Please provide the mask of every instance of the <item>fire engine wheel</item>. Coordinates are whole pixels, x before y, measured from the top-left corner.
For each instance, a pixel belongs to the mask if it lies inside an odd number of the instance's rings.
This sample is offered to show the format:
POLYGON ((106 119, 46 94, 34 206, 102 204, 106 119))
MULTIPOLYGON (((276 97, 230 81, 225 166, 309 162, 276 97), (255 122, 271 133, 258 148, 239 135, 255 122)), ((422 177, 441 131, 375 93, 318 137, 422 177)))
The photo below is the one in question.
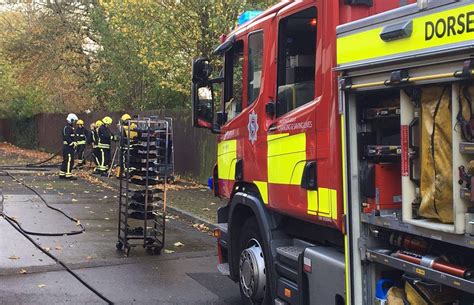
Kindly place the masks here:
POLYGON ((265 251, 262 247, 262 239, 255 218, 251 218, 244 225, 242 234, 240 240, 239 280, 240 290, 243 304, 270 304, 270 289, 267 289, 269 281, 266 275, 265 251))

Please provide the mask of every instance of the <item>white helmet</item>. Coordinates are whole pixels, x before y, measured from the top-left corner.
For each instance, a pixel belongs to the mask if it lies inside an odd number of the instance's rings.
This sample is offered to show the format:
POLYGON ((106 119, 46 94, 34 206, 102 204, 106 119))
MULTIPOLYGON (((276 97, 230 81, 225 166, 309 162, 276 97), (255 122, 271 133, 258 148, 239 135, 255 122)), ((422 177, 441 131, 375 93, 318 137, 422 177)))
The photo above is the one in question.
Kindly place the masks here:
POLYGON ((71 113, 69 114, 68 115, 66 121, 71 124, 77 121, 78 119, 77 115, 73 114, 75 113, 71 113))

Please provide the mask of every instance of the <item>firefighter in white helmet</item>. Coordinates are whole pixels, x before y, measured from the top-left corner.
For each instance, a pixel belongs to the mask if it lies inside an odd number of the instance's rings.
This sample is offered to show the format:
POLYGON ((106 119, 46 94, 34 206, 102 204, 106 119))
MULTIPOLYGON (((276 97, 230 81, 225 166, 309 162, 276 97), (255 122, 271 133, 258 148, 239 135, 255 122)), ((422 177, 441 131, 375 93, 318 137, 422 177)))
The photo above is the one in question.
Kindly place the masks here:
POLYGON ((70 113, 66 119, 67 123, 64 127, 62 131, 63 145, 63 161, 61 165, 59 176, 60 179, 76 180, 77 178, 72 175, 72 171, 74 163, 74 155, 77 144, 75 139, 74 124, 78 119, 77 115, 70 113))

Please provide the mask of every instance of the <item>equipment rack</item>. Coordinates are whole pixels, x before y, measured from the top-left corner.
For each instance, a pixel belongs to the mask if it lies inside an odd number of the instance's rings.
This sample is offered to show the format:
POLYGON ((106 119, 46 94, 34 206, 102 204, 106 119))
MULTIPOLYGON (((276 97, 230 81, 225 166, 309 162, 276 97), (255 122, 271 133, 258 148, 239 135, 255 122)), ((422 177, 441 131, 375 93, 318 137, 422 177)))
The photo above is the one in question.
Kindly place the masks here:
POLYGON ((121 126, 120 169, 119 219, 117 249, 125 251, 128 257, 131 248, 141 246, 151 253, 160 254, 164 246, 166 215, 168 172, 160 175, 159 170, 160 164, 168 164, 170 137, 170 125, 168 121, 151 118, 141 118, 134 120, 129 120, 125 126, 121 126))

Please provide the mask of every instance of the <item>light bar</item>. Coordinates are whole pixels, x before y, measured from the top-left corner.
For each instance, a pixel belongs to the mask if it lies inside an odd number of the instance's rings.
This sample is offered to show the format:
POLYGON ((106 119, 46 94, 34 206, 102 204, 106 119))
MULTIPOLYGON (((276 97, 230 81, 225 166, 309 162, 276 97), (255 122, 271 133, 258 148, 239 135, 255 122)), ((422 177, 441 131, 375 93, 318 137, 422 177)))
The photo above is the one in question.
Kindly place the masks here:
POLYGON ((239 26, 256 17, 262 13, 264 11, 259 11, 256 10, 252 11, 247 11, 238 16, 238 24, 239 26))

